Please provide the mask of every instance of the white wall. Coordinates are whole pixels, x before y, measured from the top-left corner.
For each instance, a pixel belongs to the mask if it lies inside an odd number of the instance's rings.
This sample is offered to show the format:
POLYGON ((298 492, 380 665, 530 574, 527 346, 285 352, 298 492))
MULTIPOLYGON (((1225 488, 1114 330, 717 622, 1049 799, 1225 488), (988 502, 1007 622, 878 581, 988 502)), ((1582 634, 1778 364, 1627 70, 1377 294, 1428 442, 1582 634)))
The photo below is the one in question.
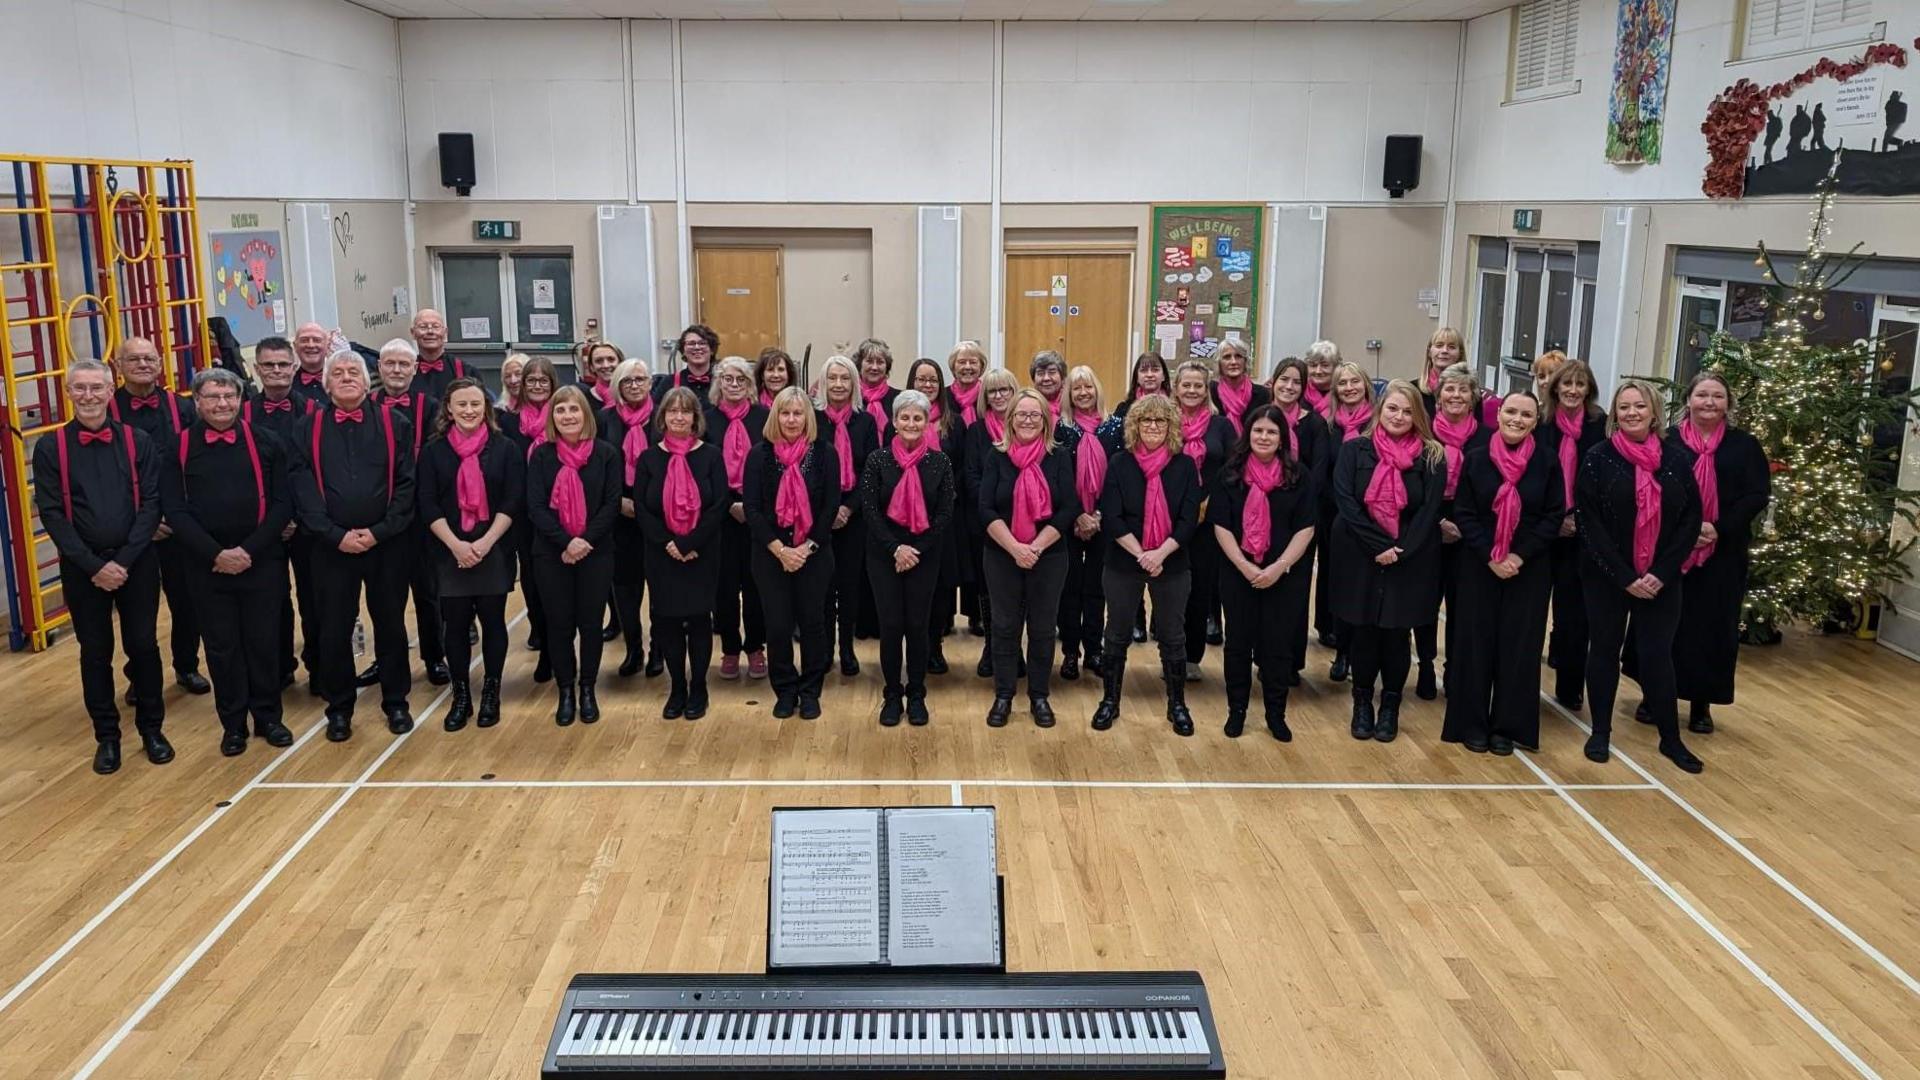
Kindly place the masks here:
MULTIPOLYGON (((1661 163, 1652 166, 1622 167, 1605 163, 1604 146, 1615 32, 1616 0, 1581 0, 1576 75, 1582 84, 1578 94, 1504 106, 1509 60, 1511 19, 1504 11, 1468 23, 1456 199, 1460 201, 1509 200, 1639 200, 1700 199, 1708 149, 1698 128, 1712 99, 1742 77, 1765 86, 1808 69, 1824 55, 1841 61, 1861 54, 1865 45, 1837 46, 1770 59, 1730 63, 1737 27, 1738 0, 1680 0, 1677 10, 1661 163)), ((1910 0, 1874 0, 1875 16, 1887 20, 1886 40, 1912 50, 1914 37, 1920 33, 1920 4, 1910 0)), ((1920 88, 1920 72, 1881 67, 1890 88, 1920 88)), ((1846 135, 1849 145, 1862 146, 1877 130, 1828 128, 1829 144, 1846 135)), ((1832 80, 1818 80, 1801 93, 1831 99, 1832 80)))
POLYGON ((201 0, 30 0, 5 5, 6 60, 0 72, 0 144, 7 152, 85 157, 189 158, 195 161, 198 193, 203 197, 399 199, 405 196, 395 21, 341 0, 201 0))
POLYGON ((1460 33, 1458 23, 1228 23, 1010 22, 1005 27, 1004 191, 1008 201, 1109 201, 1118 200, 1387 201, 1381 182, 1383 138, 1391 133, 1424 135, 1421 186, 1407 198, 1428 203, 1446 201, 1460 33))

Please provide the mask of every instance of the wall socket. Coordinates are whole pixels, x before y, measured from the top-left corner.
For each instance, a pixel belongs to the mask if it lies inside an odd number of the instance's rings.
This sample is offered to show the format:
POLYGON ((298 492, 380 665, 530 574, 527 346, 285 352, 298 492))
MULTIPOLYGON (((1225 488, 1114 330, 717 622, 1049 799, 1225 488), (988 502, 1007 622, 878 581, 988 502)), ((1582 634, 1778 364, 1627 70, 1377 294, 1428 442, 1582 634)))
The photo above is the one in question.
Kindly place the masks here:
POLYGON ((1383 341, 1380 339, 1367 339, 1365 346, 1366 350, 1376 352, 1383 350, 1383 341))

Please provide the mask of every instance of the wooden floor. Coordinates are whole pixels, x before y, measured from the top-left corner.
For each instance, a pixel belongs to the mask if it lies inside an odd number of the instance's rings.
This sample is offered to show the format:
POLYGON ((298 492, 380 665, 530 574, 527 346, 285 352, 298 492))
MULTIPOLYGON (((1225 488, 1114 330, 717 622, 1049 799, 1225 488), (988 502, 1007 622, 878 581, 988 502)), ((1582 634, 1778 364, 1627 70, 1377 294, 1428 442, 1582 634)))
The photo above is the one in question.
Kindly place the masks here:
POLYGON ((153 768, 135 751, 118 776, 94 777, 70 640, 45 654, 0 656, 0 1077, 532 1077, 564 986, 576 971, 759 971, 763 958, 768 808, 779 805, 991 803, 999 808, 1013 969, 1196 968, 1206 977, 1232 1077, 1920 1077, 1920 667, 1866 643, 1801 638, 1744 656, 1741 704, 1720 710, 1720 732, 1691 740, 1709 771, 1689 778, 1654 754, 1650 731, 1622 718, 1611 765, 1586 763, 1576 722, 1546 705, 1541 754, 1476 756, 1438 742, 1440 703, 1409 702, 1396 744, 1356 743, 1345 735, 1346 688, 1329 685, 1318 649, 1292 711, 1297 740, 1224 739, 1217 649, 1191 695, 1201 734, 1173 737, 1146 662, 1135 665, 1122 722, 1105 735, 1086 728, 1099 688, 1087 680, 1057 687, 1058 728, 985 728, 986 685, 970 675, 976 641, 951 639, 956 673, 936 680, 929 729, 875 725, 878 679, 830 677, 824 719, 773 721, 764 683, 715 684, 715 712, 698 723, 659 720, 660 681, 608 680, 601 724, 557 730, 518 641, 509 666, 509 717, 495 730, 440 731, 444 695, 420 683, 413 734, 392 738, 368 705, 351 744, 326 743, 314 699, 290 693, 296 746, 221 759, 209 700, 169 692, 176 762, 153 768))

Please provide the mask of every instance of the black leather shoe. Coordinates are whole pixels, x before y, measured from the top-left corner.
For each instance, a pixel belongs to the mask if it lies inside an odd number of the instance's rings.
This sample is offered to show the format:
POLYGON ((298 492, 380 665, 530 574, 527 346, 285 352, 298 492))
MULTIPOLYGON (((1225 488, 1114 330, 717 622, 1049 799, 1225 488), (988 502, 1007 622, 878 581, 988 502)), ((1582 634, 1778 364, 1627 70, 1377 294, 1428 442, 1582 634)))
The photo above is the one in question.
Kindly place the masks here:
POLYGON ((576 716, 576 707, 574 686, 569 683, 559 683, 557 687, 558 695, 554 719, 557 726, 565 727, 573 724, 576 716))
POLYGON ((628 649, 617 669, 617 675, 622 678, 628 678, 640 671, 644 663, 644 654, 636 649, 628 649))
POLYGON ((219 751, 222 756, 233 757, 244 753, 247 747, 248 736, 243 732, 225 731, 219 745, 219 751))
POLYGON ((267 725, 256 734, 270 746, 276 748, 285 748, 292 745, 295 740, 293 733, 282 722, 276 721, 267 725))
POLYGON ((1438 695, 1438 687, 1433 662, 1421 662, 1418 667, 1418 672, 1415 693, 1422 700, 1435 700, 1438 695))
POLYGON ((1659 752, 1684 771, 1691 774, 1700 774, 1704 769, 1704 763, 1698 758, 1682 743, 1676 740, 1671 744, 1660 746, 1659 752))
POLYGON ((1291 742, 1293 737, 1291 730, 1284 716, 1275 716, 1270 712, 1266 719, 1266 724, 1270 734, 1276 741, 1285 742, 1291 742))
POLYGON ((1037 728, 1052 728, 1056 722, 1056 718, 1048 697, 1041 696, 1030 698, 1030 712, 1037 728))
POLYGON ((1144 643, 1148 640, 1147 629, 1143 624, 1136 623, 1131 636, 1131 639, 1134 644, 1140 644, 1144 643))
POLYGON ((709 707, 709 699, 707 687, 703 684, 694 687, 690 690, 684 712, 685 719, 692 721, 698 720, 705 716, 709 707))
POLYGON ((1208 645, 1217 647, 1223 645, 1223 636, 1220 624, 1217 618, 1209 617, 1206 623, 1205 632, 1205 640, 1208 645))
POLYGON ((597 702, 596 687, 595 682, 583 681, 578 685, 577 694, 578 718, 582 724, 594 724, 601 718, 601 712, 597 702))
POLYGON ((403 705, 383 710, 389 731, 395 735, 404 735, 413 729, 414 722, 407 707, 403 705))
POLYGON ((657 678, 665 673, 665 659, 656 651, 650 651, 647 657, 644 672, 646 678, 657 678))
POLYGON ((1714 730, 1714 721, 1709 707, 1705 705, 1695 705, 1692 709, 1688 723, 1688 731, 1698 734, 1711 734, 1714 730))
POLYGON ((1643 700, 1635 707, 1634 718, 1637 722, 1648 725, 1654 725, 1655 721, 1646 702, 1643 700))
POLYGON ((1374 737, 1376 726, 1372 692, 1356 690, 1353 694, 1350 733, 1355 740, 1369 740, 1374 737))
POLYGON ((347 741, 351 738, 352 732, 350 715, 344 715, 328 713, 326 717, 327 726, 326 735, 328 741, 338 743, 347 741))
POLYGON ((1583 706, 1583 697, 1579 693, 1565 696, 1556 695, 1554 700, 1565 709, 1572 712, 1579 712, 1583 706))
POLYGON ((1336 652, 1334 660, 1330 664, 1328 675, 1330 681, 1338 683, 1344 682, 1349 678, 1350 666, 1346 652, 1336 652))
POLYGON ((427 678, 430 685, 441 686, 447 685, 451 679, 451 672, 445 660, 437 660, 427 663, 427 678))
POLYGON ((495 677, 486 677, 483 681, 476 722, 478 728, 489 728, 499 723, 501 710, 500 691, 500 680, 495 677))
POLYGON ((120 768, 121 760, 120 741, 116 739, 100 740, 97 744, 92 766, 94 773, 102 775, 112 774, 120 768))
POLYGON ((1467 738, 1462 740, 1461 745, 1470 752, 1481 754, 1489 752, 1490 748, 1490 740, 1484 739, 1467 738))
POLYGON ((1583 751, 1586 758, 1594 763, 1605 763, 1609 761, 1610 755, 1609 741, 1607 737, 1595 734, 1589 737, 1583 751))
POLYGON ((355 680, 356 687, 365 688, 377 685, 381 681, 380 664, 376 661, 358 674, 355 680))
POLYGON ((842 651, 840 663, 840 673, 847 678, 860 675, 861 667, 859 661, 850 648, 842 651))
POLYGON ((153 765, 163 765, 172 761, 176 755, 174 749, 162 733, 157 731, 141 733, 143 748, 148 759, 153 765))
POLYGON ((1076 654, 1068 653, 1062 661, 1059 671, 1060 678, 1066 681, 1077 681, 1080 673, 1080 664, 1076 654))
POLYGON ((810 695, 803 695, 799 698, 798 713, 803 720, 812 720, 817 719, 823 714, 818 698, 810 695))
POLYGON ((1499 734, 1494 734, 1489 737, 1488 748, 1493 754, 1500 756, 1510 756, 1514 750, 1514 744, 1512 740, 1499 734))
POLYGON ((1375 740, 1384 743, 1391 742, 1398 736, 1398 715, 1402 697, 1401 692, 1391 691, 1382 691, 1380 698, 1380 705, 1374 733, 1375 740))
POLYGON ((1230 707, 1223 730, 1224 735, 1229 738, 1238 738, 1244 733, 1246 710, 1244 706, 1230 707))
POLYGON ((772 708, 772 715, 777 719, 785 719, 790 718, 795 714, 798 704, 797 696, 790 694, 779 694, 772 708))
POLYGON ((530 630, 526 645, 527 651, 542 651, 544 647, 544 635, 538 630, 530 630))
POLYGON ((186 671, 176 673, 176 684, 190 693, 198 695, 210 694, 211 686, 207 679, 197 671, 186 671))
POLYGON ((661 715, 663 719, 679 719, 684 715, 687 697, 684 691, 676 688, 669 692, 664 702, 661 715))
POLYGON ((986 716, 986 722, 988 726, 997 728, 1006 726, 1010 718, 1012 707, 1012 697, 996 695, 986 716))
POLYGON ((618 639, 621 634, 621 629, 616 621, 603 627, 602 634, 603 643, 609 643, 618 639))
POLYGON ((884 727, 894 727, 899 725, 903 717, 903 704, 901 696, 896 692, 888 692, 884 695, 878 716, 878 723, 884 727))
POLYGON ((909 696, 906 702, 906 715, 908 723, 913 726, 926 726, 930 720, 930 715, 924 696, 909 696))
POLYGON ((542 652, 536 662, 533 678, 536 684, 543 684, 552 680, 552 670, 550 660, 546 653, 542 652))
POLYGON ((990 644, 984 646, 974 671, 977 678, 989 678, 993 675, 991 648, 990 644))
POLYGON ((927 662, 927 673, 935 675, 944 675, 949 673, 949 665, 936 639, 933 647, 930 651, 927 662))

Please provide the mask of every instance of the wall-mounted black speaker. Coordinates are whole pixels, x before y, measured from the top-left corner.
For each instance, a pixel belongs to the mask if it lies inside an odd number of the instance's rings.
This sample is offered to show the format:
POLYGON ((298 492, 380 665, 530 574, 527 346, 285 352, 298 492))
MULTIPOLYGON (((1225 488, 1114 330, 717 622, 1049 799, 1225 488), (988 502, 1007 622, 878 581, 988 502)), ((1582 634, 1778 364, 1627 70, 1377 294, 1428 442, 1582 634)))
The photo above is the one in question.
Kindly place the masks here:
POLYGON ((471 133, 443 133, 438 134, 439 160, 442 186, 454 188, 459 196, 468 196, 476 182, 475 169, 474 140, 471 133))
POLYGON ((1422 137, 1418 135, 1388 135, 1385 140, 1382 184, 1392 198, 1401 198, 1406 191, 1416 189, 1419 183, 1422 137))

